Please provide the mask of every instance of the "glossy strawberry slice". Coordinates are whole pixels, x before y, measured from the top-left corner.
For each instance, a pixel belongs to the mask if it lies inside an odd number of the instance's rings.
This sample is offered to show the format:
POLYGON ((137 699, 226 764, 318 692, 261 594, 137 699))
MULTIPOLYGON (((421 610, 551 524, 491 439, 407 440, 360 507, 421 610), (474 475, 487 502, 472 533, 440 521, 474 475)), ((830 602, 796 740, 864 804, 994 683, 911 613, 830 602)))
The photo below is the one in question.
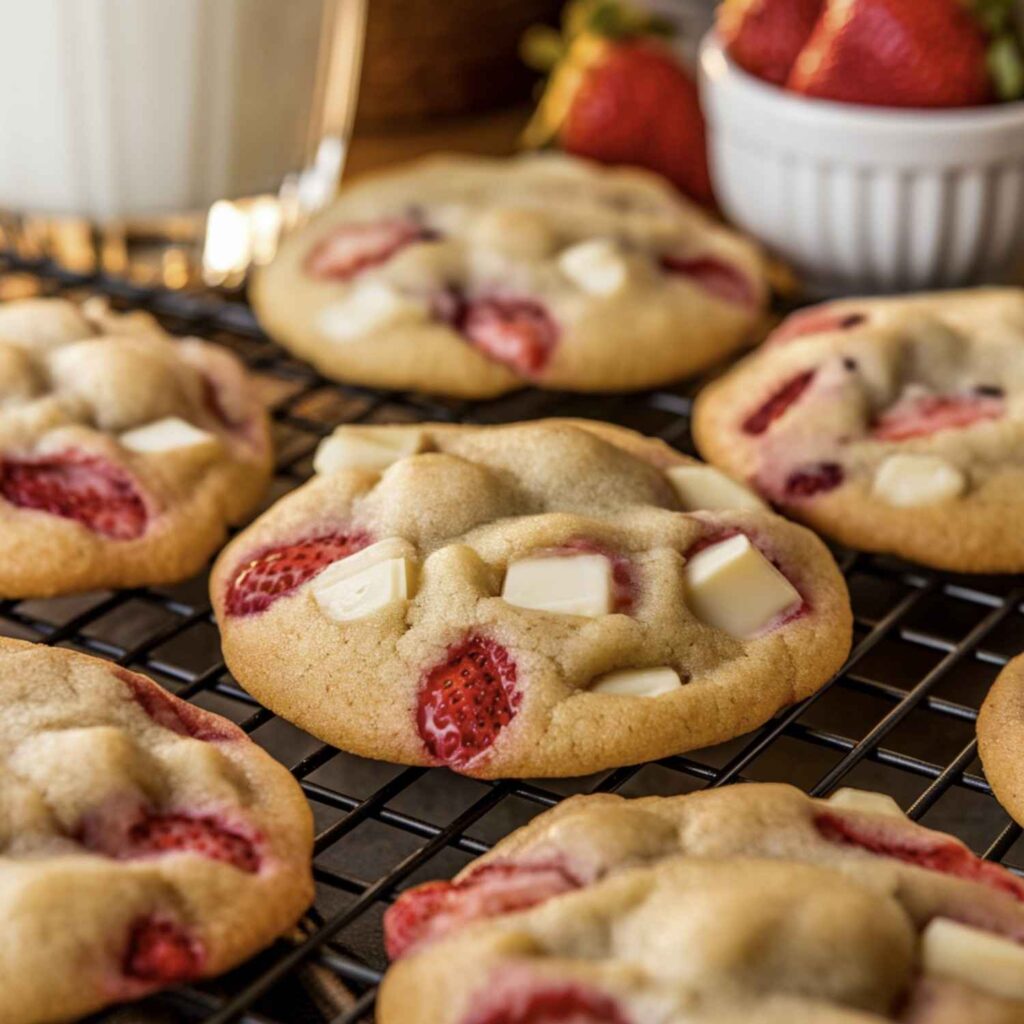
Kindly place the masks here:
POLYGON ((525 376, 535 375, 542 370, 553 352, 558 339, 558 327, 541 304, 529 299, 489 297, 467 301, 461 311, 459 329, 470 343, 488 357, 525 376))
POLYGON ((774 330, 766 341, 766 344, 778 345, 802 337, 839 330, 849 330, 866 322, 866 315, 853 312, 844 313, 836 312, 824 307, 799 311, 790 315, 774 330))
POLYGON ((613 999, 600 992, 574 984, 548 984, 544 987, 504 986, 498 996, 485 995, 480 1009, 469 1014, 461 1024, 630 1024, 613 999))
POLYGON ((890 857, 929 870, 981 883, 1024 902, 1024 883, 1004 868, 975 856, 968 848, 946 837, 923 834, 900 825, 856 820, 830 812, 821 812, 815 819, 815 827, 825 839, 843 845, 855 846, 881 856, 890 857))
POLYGON ((832 462, 823 462, 802 467, 792 472, 788 477, 785 484, 785 500, 809 498, 835 489, 843 483, 845 476, 842 466, 832 462))
POLYGON ((745 433, 757 436, 765 433, 775 421, 782 417, 803 395, 815 378, 815 370, 808 370, 789 380, 764 403, 743 421, 742 428, 745 433))
POLYGON ((93 532, 115 540, 137 539, 145 532, 148 516, 144 501, 132 478, 124 470, 102 458, 74 452, 64 452, 33 459, 3 458, 0 462, 0 494, 9 502, 19 507, 48 513, 78 522, 93 532))
POLYGON ((266 550, 239 568, 227 588, 225 606, 227 614, 235 616, 251 615, 265 611, 274 601, 292 592, 313 578, 331 564, 360 550, 369 544, 369 538, 363 533, 338 533, 309 538, 283 546, 266 550))
POLYGON ((516 686, 516 667, 506 650, 492 640, 475 636, 448 650, 447 660, 429 671, 421 684, 418 701, 417 724, 419 733, 431 757, 456 769, 465 768, 493 745, 498 735, 514 718, 521 700, 521 694, 516 686))
POLYGON ((310 251, 305 264, 306 272, 317 279, 345 281, 367 269, 384 263, 401 250, 412 243, 435 239, 437 235, 411 219, 395 218, 376 222, 341 225, 324 238, 310 251))
POLYGON ((156 915, 140 919, 133 925, 123 963, 123 973, 131 979, 158 985, 170 985, 198 977, 202 971, 204 956, 203 945, 181 925, 168 918, 156 915))
POLYGON ((973 394, 969 395, 929 395, 904 399, 883 413, 875 425, 872 435, 878 440, 895 442, 927 436, 943 430, 962 429, 978 423, 1001 418, 1005 412, 1005 402, 1000 396, 973 394))
POLYGON ((751 280, 734 266, 715 257, 709 256, 685 258, 666 255, 661 257, 661 266, 667 273, 688 278, 703 289, 726 303, 751 308, 757 305, 757 297, 751 280))
POLYGON ((534 906, 562 893, 578 888, 579 883, 561 865, 494 863, 482 866, 458 881, 427 883, 403 893, 384 915, 385 944, 389 957, 396 960, 414 946, 443 937, 474 921, 513 912, 534 906))

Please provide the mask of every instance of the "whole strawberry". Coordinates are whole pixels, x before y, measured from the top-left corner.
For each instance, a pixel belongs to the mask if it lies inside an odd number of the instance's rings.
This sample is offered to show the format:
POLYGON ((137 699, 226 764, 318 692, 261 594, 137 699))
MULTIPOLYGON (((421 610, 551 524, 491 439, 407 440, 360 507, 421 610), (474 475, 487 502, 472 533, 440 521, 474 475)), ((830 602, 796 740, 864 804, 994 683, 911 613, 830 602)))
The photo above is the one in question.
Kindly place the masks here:
POLYGON ((671 30, 665 23, 612 0, 580 0, 568 7, 563 35, 539 28, 524 40, 526 58, 536 66, 553 70, 544 96, 525 136, 526 145, 543 145, 554 139, 568 152, 605 163, 640 166, 661 174, 696 201, 709 205, 714 203, 707 163, 704 122, 694 79, 675 52, 661 37, 671 30))
POLYGON ((780 85, 785 84, 797 58, 810 36, 822 11, 824 0, 725 0, 718 9, 716 23, 717 32, 733 60, 750 73, 763 80, 780 85))

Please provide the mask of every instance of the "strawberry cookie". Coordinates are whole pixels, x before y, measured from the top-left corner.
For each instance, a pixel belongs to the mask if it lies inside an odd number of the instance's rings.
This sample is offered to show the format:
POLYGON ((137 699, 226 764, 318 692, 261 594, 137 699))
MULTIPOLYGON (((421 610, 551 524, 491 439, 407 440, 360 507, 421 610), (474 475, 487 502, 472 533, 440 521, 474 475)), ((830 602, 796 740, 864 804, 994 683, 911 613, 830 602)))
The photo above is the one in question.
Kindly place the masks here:
POLYGON ((753 784, 666 798, 626 799, 610 795, 575 797, 540 816, 447 882, 430 883, 405 892, 384 916, 387 949, 396 962, 385 978, 378 1003, 378 1024, 990 1024, 1019 1024, 1024 1018, 1024 881, 994 863, 982 861, 954 837, 918 826, 888 796, 843 789, 828 800, 815 800, 786 785, 753 784))
POLYGON ((1024 498, 1024 290, 988 289, 901 298, 844 300, 797 313, 782 324, 761 349, 711 385, 698 397, 693 430, 702 454, 785 511, 850 547, 895 555, 935 567, 964 572, 1018 572, 1024 570, 1024 533, 1018 528, 1024 498))
POLYGON ((714 363, 742 346, 760 317, 767 297, 763 264, 756 249, 680 197, 666 183, 643 171, 602 169, 571 157, 548 155, 505 160, 449 156, 425 160, 350 187, 327 213, 286 240, 274 264, 256 275, 252 302, 269 332, 331 378, 370 386, 419 390, 469 398, 493 397, 527 385, 583 391, 633 390, 668 383, 714 363))
POLYGON ((148 678, 77 653, 3 639, 0 644, 0 1014, 4 1024, 44 1024, 78 1018, 115 1002, 136 999, 170 985, 223 973, 258 951, 293 924, 312 899, 312 822, 308 806, 292 777, 230 722, 173 697, 148 678))
POLYGON ((267 415, 238 360, 220 347, 194 339, 175 342, 144 312, 119 316, 93 300, 81 307, 58 298, 0 304, 0 598, 42 597, 103 587, 123 587, 174 582, 196 573, 225 538, 227 524, 243 521, 262 497, 269 480, 272 462, 267 415))
POLYGON ((1018 823, 1024 824, 1024 656, 1020 656, 1008 664, 997 679, 981 709, 977 724, 978 744, 986 775, 998 800, 1018 823))
POLYGON ((406 764, 443 765, 477 777, 579 775, 723 741, 763 723, 780 708, 817 690, 841 666, 851 639, 851 615, 844 583, 829 553, 812 534, 769 513, 755 496, 722 474, 630 430, 588 421, 548 420, 507 426, 340 427, 317 451, 315 479, 282 500, 224 549, 210 582, 226 660, 237 679, 264 704, 325 741, 358 754, 406 764))

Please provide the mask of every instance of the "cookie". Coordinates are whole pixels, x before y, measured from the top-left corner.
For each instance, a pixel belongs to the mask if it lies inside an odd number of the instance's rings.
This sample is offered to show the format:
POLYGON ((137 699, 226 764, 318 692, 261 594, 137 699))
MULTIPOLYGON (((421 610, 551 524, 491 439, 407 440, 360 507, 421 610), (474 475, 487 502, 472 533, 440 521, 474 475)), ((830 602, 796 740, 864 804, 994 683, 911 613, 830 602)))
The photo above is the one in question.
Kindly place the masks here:
POLYGON ((826 548, 808 531, 771 514, 737 484, 656 441, 624 429, 590 421, 549 420, 504 426, 341 427, 318 449, 315 479, 283 499, 224 549, 211 578, 211 591, 227 662, 237 679, 266 706, 331 744, 361 755, 405 764, 443 765, 477 777, 578 775, 717 743, 760 725, 782 707, 813 693, 840 668, 851 642, 851 614, 844 582, 826 548))
POLYGON ((703 457, 752 486, 787 513, 851 548, 894 555, 938 568, 962 572, 1024 572, 1024 535, 1017 525, 1024 509, 1024 465, 1018 457, 1024 443, 1024 290, 985 289, 901 298, 844 300, 800 312, 783 323, 764 347, 708 387, 697 399, 694 434, 703 457))
POLYGON ((376 387, 419 390, 467 398, 493 397, 525 386, 583 391, 627 391, 664 384, 700 370, 740 348, 762 316, 767 292, 763 260, 754 246, 717 223, 653 175, 633 170, 609 170, 562 155, 499 160, 464 156, 433 157, 347 187, 331 209, 286 240, 273 264, 255 275, 251 301, 269 334, 333 379, 376 387))
POLYGON ((174 341, 144 312, 120 316, 93 300, 82 307, 60 299, 39 299, 0 304, 0 598, 44 597, 98 588, 173 583, 195 575, 225 539, 227 525, 243 521, 261 500, 269 481, 272 461, 267 415, 239 361, 221 347, 195 339, 174 341))
POLYGON ((997 799, 1018 823, 1024 824, 1024 654, 1008 663, 989 693, 981 709, 977 723, 978 745, 986 776, 997 799))
POLYGON ((78 1018, 114 1002, 135 999, 168 986, 221 973, 263 948, 293 924, 312 899, 312 818, 300 789, 288 772, 230 722, 173 697, 149 678, 73 652, 0 638, 0 1018, 7 1024, 46 1024, 78 1018))
POLYGON ((386 942, 395 963, 385 977, 378 1002, 378 1024, 881 1024, 1019 1024, 1024 1018, 1024 882, 1000 866, 979 859, 955 838, 914 824, 889 797, 844 789, 829 800, 813 800, 787 785, 750 784, 674 797, 628 800, 608 794, 571 798, 508 837, 449 882, 430 883, 405 892, 384 916, 386 942))

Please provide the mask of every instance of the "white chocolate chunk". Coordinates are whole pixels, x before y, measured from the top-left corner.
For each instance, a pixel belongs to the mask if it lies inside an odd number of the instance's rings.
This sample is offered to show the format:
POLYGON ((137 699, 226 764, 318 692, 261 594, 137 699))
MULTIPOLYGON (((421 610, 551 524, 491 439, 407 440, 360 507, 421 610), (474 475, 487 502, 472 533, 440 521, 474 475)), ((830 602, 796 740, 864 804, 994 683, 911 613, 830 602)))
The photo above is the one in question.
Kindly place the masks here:
POLYGON ((374 471, 381 471, 393 463, 422 450, 424 442, 423 432, 417 428, 404 428, 383 430, 357 427, 342 427, 319 444, 314 459, 314 471, 319 474, 329 474, 339 470, 356 468, 374 471))
POLYGON ((904 817, 904 813, 897 802, 887 794, 845 787, 837 790, 829 796, 827 802, 839 808, 874 814, 878 814, 899 817, 904 817))
POLYGON ((901 509, 936 504, 954 499, 963 493, 967 485, 966 477, 958 468, 940 457, 922 454, 901 454, 891 456, 882 463, 876 474, 873 487, 875 495, 888 504, 901 509))
POLYGON ((935 918, 926 927, 922 936, 922 961, 926 972, 952 978, 972 987, 1009 999, 1024 1000, 1024 946, 1013 941, 945 918, 935 918))
POLYGON ((612 609, 613 580, 611 564, 605 556, 598 554, 581 554, 566 556, 550 556, 524 559, 513 563, 507 569, 502 594, 503 599, 510 604, 525 608, 559 613, 593 617, 609 614, 612 609))
POLYGON ((668 468, 666 475, 676 491, 684 510, 691 511, 695 510, 766 509, 767 505, 756 494, 710 465, 684 465, 668 468))
POLYGON ((591 692, 622 696, 657 697, 681 688, 682 682, 677 672, 669 666, 643 669, 614 671, 598 678, 590 687, 591 692))
POLYGON ((168 417, 128 431, 120 435, 119 440, 124 447, 139 453, 153 453, 193 447, 201 445, 215 445, 220 444, 216 436, 178 417, 168 417))
POLYGON ((800 604, 801 596, 781 572, 743 535, 737 535, 698 552, 690 559, 684 569, 686 595, 689 607, 698 619, 737 638, 749 637, 767 626, 775 619, 800 604))
POLYGON ((595 238, 572 246, 564 250, 558 257, 558 264, 562 272, 581 289, 589 294, 603 296, 613 295, 625 285, 628 275, 628 269, 618 246, 609 239, 595 238))
POLYGON ((408 600, 414 591, 415 581, 414 549, 408 542, 399 538, 388 538, 334 563, 316 577, 311 586, 311 592, 321 610, 327 617, 339 622, 363 618, 396 602, 408 600))
POLYGON ((361 338, 367 334, 400 324, 414 322, 426 319, 428 311, 425 303, 411 296, 403 294, 383 281, 370 280, 355 284, 347 298, 324 307, 318 319, 318 327, 330 340, 343 342, 361 338))

